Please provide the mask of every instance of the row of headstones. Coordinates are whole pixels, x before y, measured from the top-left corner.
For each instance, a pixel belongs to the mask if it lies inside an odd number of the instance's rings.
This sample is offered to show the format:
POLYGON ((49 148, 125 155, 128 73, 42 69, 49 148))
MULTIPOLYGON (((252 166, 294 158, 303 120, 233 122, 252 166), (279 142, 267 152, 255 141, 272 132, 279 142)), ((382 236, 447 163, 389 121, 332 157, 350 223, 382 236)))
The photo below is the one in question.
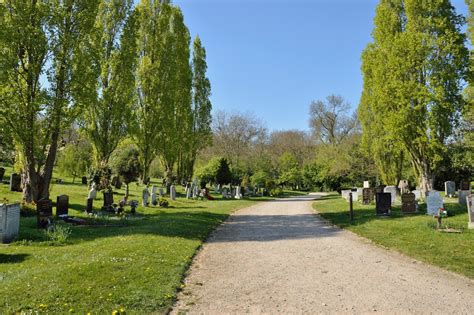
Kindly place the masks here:
MULTIPOLYGON (((158 188, 158 195, 157 193, 157 187, 153 185, 152 186, 151 195, 147 185, 145 186, 142 192, 142 206, 147 207, 149 204, 149 200, 151 196, 151 204, 153 205, 157 205, 158 203, 158 196, 161 197, 160 198, 165 196, 163 188, 161 187, 158 188)), ((170 187, 170 199, 175 200, 176 200, 176 188, 173 184, 170 187)))
POLYGON ((226 187, 222 188, 222 194, 223 198, 230 199, 242 199, 243 197, 242 190, 241 186, 237 186, 235 187, 228 188, 226 187))

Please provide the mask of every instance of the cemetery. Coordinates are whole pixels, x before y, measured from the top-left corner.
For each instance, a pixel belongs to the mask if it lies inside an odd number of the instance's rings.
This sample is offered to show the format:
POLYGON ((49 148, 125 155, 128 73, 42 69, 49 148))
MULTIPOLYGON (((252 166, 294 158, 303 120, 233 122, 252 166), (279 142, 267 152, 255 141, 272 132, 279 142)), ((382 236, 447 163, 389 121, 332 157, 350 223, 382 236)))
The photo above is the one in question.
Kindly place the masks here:
POLYGON ((338 314, 473 313, 474 295, 474 0, 456 1, 391 0, 334 2, 243 1, 74 0, 62 1, 0 0, 0 287, 0 314, 338 314))

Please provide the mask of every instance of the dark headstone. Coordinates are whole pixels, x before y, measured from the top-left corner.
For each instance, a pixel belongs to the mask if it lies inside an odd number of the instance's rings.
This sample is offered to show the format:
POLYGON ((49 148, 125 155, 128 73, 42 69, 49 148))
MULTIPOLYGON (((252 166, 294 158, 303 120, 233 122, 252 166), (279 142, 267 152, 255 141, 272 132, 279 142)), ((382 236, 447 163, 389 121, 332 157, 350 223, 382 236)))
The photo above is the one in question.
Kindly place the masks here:
POLYGON ((56 206, 56 217, 63 216, 67 216, 68 214, 69 201, 69 197, 66 195, 61 195, 57 197, 56 206))
POLYGON ((93 211, 93 200, 95 199, 91 198, 89 198, 87 199, 86 212, 88 213, 92 213, 93 211))
POLYGON ((379 215, 390 215, 391 207, 391 193, 376 193, 376 214, 379 215))
POLYGON ((21 192, 21 176, 15 173, 12 173, 10 177, 10 191, 17 192, 21 192))
POLYGON ((362 195, 362 201, 364 205, 367 205, 373 202, 374 201, 375 193, 375 189, 373 188, 363 188, 362 195))
POLYGON ((116 182, 114 186, 116 189, 121 189, 122 185, 122 181, 121 183, 120 178, 117 178, 116 182))
POLYGON ((405 193, 401 195, 402 204, 401 211, 405 213, 413 213, 417 211, 417 206, 416 197, 414 193, 405 193))
POLYGON ((104 192, 103 195, 104 199, 104 203, 103 206, 106 207, 111 206, 114 202, 113 197, 113 193, 111 192, 104 192))
POLYGON ((82 183, 83 185, 87 185, 87 177, 83 176, 82 179, 82 183))
POLYGON ((1 167, 0 168, 0 184, 3 180, 3 179, 5 172, 5 168, 1 167))
POLYGON ((460 190, 471 190, 471 188, 470 181, 468 180, 461 180, 460 185, 460 190))
POLYGON ((40 228, 46 228, 52 221, 53 214, 53 210, 52 201, 49 199, 42 199, 37 202, 37 226, 40 228))

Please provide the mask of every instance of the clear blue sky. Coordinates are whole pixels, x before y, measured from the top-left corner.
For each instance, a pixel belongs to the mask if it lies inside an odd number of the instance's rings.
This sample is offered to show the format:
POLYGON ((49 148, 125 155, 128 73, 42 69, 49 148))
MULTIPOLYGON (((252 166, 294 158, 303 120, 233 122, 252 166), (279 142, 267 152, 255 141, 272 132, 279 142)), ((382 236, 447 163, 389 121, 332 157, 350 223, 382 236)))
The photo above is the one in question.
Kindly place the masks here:
MULTIPOLYGON (((370 39, 377 0, 174 0, 174 4, 180 6, 192 36, 199 34, 207 51, 208 73, 212 86, 212 100, 214 109, 222 109, 230 111, 250 112, 262 120, 270 130, 293 129, 308 130, 308 108, 312 100, 324 99, 328 94, 341 94, 355 109, 359 101, 362 85, 362 77, 360 71, 360 54, 370 39)), ((467 10, 464 0, 452 1, 458 12, 465 14, 467 10)))

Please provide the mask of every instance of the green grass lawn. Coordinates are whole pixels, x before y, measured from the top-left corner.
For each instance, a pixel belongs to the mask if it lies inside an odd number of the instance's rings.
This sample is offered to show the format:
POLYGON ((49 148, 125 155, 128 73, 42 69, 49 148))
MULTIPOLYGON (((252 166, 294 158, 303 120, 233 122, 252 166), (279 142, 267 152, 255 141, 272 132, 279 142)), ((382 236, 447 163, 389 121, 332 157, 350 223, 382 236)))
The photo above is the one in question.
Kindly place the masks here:
MULTIPOLYGON (((19 239, 10 245, 0 245, 0 314, 20 312, 33 313, 64 313, 68 312, 102 314, 123 310, 128 313, 165 313, 170 307, 177 291, 181 287, 184 274, 198 248, 213 229, 223 221, 233 210, 252 204, 255 200, 232 200, 198 201, 179 198, 175 201, 170 201, 170 207, 166 209, 155 207, 137 208, 139 215, 122 223, 118 221, 111 221, 115 226, 87 227, 73 226, 71 236, 66 244, 59 246, 47 241, 44 231, 36 229, 36 217, 22 218, 19 239)), ((84 216, 88 187, 79 183, 73 184, 69 182, 64 184, 54 184, 51 193, 53 202, 58 194, 70 195, 70 215, 84 216)), ((19 201, 22 194, 9 192, 7 184, 0 184, 0 200, 7 199, 11 202, 19 201)), ((131 199, 140 200, 142 187, 131 184, 131 199)), ((113 198, 116 202, 123 196, 124 190, 117 190, 113 198)), ((93 206, 98 210, 102 204, 100 192, 93 206)), ((6 179, 12 170, 7 169, 6 179)))
POLYGON ((466 205, 461 205, 454 203, 456 199, 445 199, 445 207, 452 216, 443 220, 443 225, 452 228, 462 230, 462 233, 443 233, 436 231, 436 220, 431 216, 426 215, 426 204, 420 204, 420 214, 410 215, 403 215, 400 211, 400 206, 392 206, 392 216, 387 218, 375 216, 375 205, 363 205, 354 201, 354 223, 350 225, 349 208, 349 203, 336 194, 331 194, 313 203, 313 208, 323 217, 338 226, 347 229, 371 240, 375 243, 388 248, 396 250, 404 254, 420 260, 464 275, 474 280, 474 230, 467 229, 468 216, 466 205))

